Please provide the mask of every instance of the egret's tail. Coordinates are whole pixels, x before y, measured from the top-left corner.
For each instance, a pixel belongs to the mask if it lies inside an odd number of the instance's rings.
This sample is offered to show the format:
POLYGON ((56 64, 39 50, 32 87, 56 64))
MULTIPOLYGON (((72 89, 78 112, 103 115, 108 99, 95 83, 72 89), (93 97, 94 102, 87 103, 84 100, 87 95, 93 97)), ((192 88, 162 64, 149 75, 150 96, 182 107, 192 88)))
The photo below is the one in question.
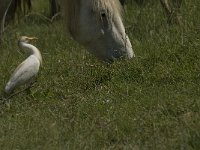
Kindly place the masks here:
POLYGON ((8 82, 6 85, 5 89, 5 93, 9 94, 13 92, 12 91, 14 90, 14 88, 11 83, 12 82, 8 82))

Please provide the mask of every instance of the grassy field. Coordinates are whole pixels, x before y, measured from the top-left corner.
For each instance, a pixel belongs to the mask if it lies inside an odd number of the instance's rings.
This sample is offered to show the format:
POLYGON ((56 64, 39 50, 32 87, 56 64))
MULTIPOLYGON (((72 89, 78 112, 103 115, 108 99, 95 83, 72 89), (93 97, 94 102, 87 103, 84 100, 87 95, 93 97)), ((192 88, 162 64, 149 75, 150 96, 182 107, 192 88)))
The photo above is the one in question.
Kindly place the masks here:
MULTIPOLYGON (((126 6, 125 25, 135 51, 137 58, 130 60, 121 60, 111 65, 107 65, 97 60, 73 40, 65 36, 61 19, 50 23, 37 16, 32 16, 23 19, 17 24, 13 24, 8 27, 3 37, 4 42, 0 49, 0 88, 3 89, 10 75, 18 64, 23 61, 26 56, 19 54, 16 39, 17 35, 26 35, 39 37, 39 41, 33 43, 41 50, 44 61, 37 83, 32 89, 32 95, 27 94, 26 92, 16 96, 5 104, 0 104, 0 146, 2 150, 13 149, 27 150, 34 149, 48 150, 63 149, 150 149, 154 150, 159 149, 192 149, 200 150, 200 30, 200 0, 195 0, 191 1, 185 0, 182 7, 183 27, 172 25, 170 26, 166 24, 166 19, 159 4, 153 2, 142 7, 137 5, 126 6)), ((43 8, 37 8, 42 13, 47 14, 47 9, 43 8)))

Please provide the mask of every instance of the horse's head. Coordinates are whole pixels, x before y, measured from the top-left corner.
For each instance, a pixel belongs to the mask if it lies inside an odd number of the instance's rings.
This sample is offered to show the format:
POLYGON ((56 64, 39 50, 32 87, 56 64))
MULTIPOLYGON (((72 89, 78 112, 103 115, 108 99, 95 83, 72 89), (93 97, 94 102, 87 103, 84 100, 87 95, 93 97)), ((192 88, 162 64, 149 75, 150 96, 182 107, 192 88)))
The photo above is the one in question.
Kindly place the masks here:
MULTIPOLYGON (((126 35, 124 26, 122 21, 121 12, 121 6, 118 0, 76 0, 70 4, 70 0, 68 0, 68 5, 67 10, 65 14, 69 31, 75 40, 76 40, 83 45, 88 48, 89 52, 90 52, 100 59, 109 62, 113 61, 116 58, 126 57, 127 58, 132 58, 134 55, 131 44, 127 35, 126 35)), ((65 5, 64 8, 65 10, 65 5)))

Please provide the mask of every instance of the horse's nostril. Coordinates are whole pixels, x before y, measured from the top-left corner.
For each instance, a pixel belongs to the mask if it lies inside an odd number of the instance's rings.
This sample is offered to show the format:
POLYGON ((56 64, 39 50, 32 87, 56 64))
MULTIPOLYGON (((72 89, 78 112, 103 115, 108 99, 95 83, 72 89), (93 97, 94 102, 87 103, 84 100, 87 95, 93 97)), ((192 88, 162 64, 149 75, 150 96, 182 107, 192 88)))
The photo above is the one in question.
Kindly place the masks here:
POLYGON ((102 17, 106 17, 106 14, 104 13, 101 14, 102 17))

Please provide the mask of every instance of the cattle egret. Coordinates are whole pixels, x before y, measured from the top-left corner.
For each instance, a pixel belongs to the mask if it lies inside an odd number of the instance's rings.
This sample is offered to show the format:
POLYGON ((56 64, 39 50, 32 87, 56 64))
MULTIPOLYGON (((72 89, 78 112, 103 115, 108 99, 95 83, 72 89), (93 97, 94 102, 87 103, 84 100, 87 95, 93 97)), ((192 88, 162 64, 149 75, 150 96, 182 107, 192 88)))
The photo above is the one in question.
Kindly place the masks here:
POLYGON ((32 40, 36 40, 38 38, 33 37, 29 37, 23 36, 19 38, 18 45, 21 48, 30 55, 27 59, 22 62, 15 70, 13 74, 11 75, 10 79, 6 85, 5 90, 6 93, 9 94, 13 92, 15 88, 25 84, 29 85, 33 82, 39 71, 42 61, 42 57, 40 51, 34 46, 28 43, 28 42, 32 40))

